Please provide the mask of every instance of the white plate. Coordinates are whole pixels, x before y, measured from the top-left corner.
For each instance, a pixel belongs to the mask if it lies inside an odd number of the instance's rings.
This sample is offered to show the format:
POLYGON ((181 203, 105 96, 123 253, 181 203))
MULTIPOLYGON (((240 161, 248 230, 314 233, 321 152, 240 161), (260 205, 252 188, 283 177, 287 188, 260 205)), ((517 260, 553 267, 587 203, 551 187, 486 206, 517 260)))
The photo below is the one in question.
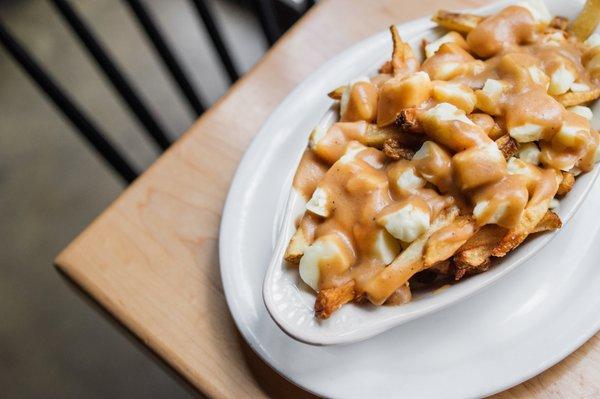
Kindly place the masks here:
MULTIPOLYGON (((356 344, 331 347, 316 347, 300 343, 286 336, 269 317, 261 298, 262 279, 273 250, 291 177, 297 161, 295 157, 305 145, 306 133, 330 104, 322 95, 327 89, 353 77, 326 67, 298 88, 305 93, 305 101, 299 102, 290 97, 280 106, 294 115, 307 116, 301 120, 290 119, 277 110, 256 138, 244 158, 232 185, 223 216, 220 243, 221 274, 229 306, 239 329, 254 350, 285 377, 314 393, 330 397, 386 397, 391 395, 409 397, 479 397, 510 387, 540 372, 563 358, 595 333, 600 326, 600 274, 596 271, 600 250, 592 244, 598 243, 600 209, 593 205, 600 200, 600 188, 595 187, 577 215, 558 234, 553 243, 493 286, 456 305, 393 329, 375 338, 356 344)), ((368 55, 387 34, 381 34, 359 45, 361 54, 368 55)), ((552 11, 571 16, 579 7, 563 10, 557 2, 550 5, 552 11)), ((402 34, 407 35, 419 28, 421 21, 402 26, 402 34)))

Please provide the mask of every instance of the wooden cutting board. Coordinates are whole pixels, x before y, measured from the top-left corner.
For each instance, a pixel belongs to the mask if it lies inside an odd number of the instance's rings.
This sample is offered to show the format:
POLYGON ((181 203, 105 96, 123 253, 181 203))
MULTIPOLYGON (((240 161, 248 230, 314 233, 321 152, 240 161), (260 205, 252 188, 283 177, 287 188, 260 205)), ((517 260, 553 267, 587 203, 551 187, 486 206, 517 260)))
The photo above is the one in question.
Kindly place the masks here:
MULTIPOLYGON (((58 268, 194 386, 208 396, 234 398, 257 397, 311 397, 275 373, 250 350, 237 332, 226 305, 220 281, 217 244, 221 212, 229 185, 242 154, 267 117, 292 89, 320 65, 354 43, 384 29, 392 23, 399 23, 429 14, 440 8, 453 9, 480 6, 483 0, 323 0, 286 34, 266 56, 201 118, 153 165, 59 255, 55 262, 58 268)), ((600 341, 597 335, 564 361, 542 374, 500 395, 505 398, 600 397, 600 341)))

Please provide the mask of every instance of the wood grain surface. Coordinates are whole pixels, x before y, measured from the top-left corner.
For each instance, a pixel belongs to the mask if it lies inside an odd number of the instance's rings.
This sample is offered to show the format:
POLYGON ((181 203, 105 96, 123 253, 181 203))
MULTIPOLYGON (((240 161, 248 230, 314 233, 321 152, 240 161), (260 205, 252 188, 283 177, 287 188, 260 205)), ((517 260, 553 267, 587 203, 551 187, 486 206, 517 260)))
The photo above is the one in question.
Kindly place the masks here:
MULTIPOLYGON (((217 243, 221 213, 228 187, 242 154, 267 117, 292 89, 320 65, 354 43, 391 25, 430 14, 440 8, 463 8, 483 5, 483 0, 323 0, 315 7, 278 42, 271 51, 216 104, 176 143, 58 256, 55 265, 194 386, 208 396, 221 398, 312 397, 282 378, 256 357, 237 332, 226 305, 220 281, 217 243)), ((531 398, 600 397, 600 340, 597 335, 567 359, 540 375, 497 396, 501 398, 531 398)))

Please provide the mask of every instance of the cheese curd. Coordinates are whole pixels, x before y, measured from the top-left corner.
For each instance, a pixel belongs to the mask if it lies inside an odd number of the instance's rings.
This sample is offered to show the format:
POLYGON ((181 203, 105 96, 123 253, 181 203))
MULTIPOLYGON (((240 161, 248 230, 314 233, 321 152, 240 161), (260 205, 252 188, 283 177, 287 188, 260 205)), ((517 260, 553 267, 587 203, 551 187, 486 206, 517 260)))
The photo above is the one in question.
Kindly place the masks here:
POLYGON ((415 197, 404 202, 386 209, 384 213, 377 219, 377 223, 384 227, 392 236, 404 242, 409 243, 415 240, 429 228, 431 215, 428 206, 424 201, 415 197))

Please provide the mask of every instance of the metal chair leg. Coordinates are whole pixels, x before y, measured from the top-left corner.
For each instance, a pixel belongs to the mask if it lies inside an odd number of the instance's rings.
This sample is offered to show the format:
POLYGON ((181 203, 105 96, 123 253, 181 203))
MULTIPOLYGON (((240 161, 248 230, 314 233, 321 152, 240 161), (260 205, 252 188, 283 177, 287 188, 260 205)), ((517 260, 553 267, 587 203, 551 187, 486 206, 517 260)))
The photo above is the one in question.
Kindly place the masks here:
POLYGON ((185 73, 182 67, 159 30, 156 21, 140 0, 123 0, 129 7, 134 14, 153 46, 159 56, 183 94, 195 116, 199 116, 204 112, 205 108, 199 94, 194 89, 190 80, 185 73))
POLYGON ((89 28, 66 0, 51 0, 73 31, 84 45, 87 50, 121 96, 138 120, 145 128, 148 133, 154 140, 158 147, 163 150, 169 147, 171 143, 164 130, 142 101, 139 95, 120 71, 99 42, 93 35, 89 28))
POLYGON ((239 78, 239 74, 230 54, 223 40, 222 35, 216 23, 212 12, 204 0, 191 0, 196 9, 198 14, 202 20, 210 36, 212 42, 217 52, 231 82, 235 82, 239 78))
POLYGON ((270 47, 279 39, 282 34, 277 18, 272 0, 252 0, 251 2, 257 15, 263 31, 270 47))
POLYGON ((26 51, 4 27, 0 20, 0 42, 45 94, 51 99, 53 103, 70 122, 75 126, 88 142, 103 158, 126 182, 130 183, 137 178, 137 173, 131 165, 111 143, 106 137, 95 125, 75 104, 65 93, 26 51))

